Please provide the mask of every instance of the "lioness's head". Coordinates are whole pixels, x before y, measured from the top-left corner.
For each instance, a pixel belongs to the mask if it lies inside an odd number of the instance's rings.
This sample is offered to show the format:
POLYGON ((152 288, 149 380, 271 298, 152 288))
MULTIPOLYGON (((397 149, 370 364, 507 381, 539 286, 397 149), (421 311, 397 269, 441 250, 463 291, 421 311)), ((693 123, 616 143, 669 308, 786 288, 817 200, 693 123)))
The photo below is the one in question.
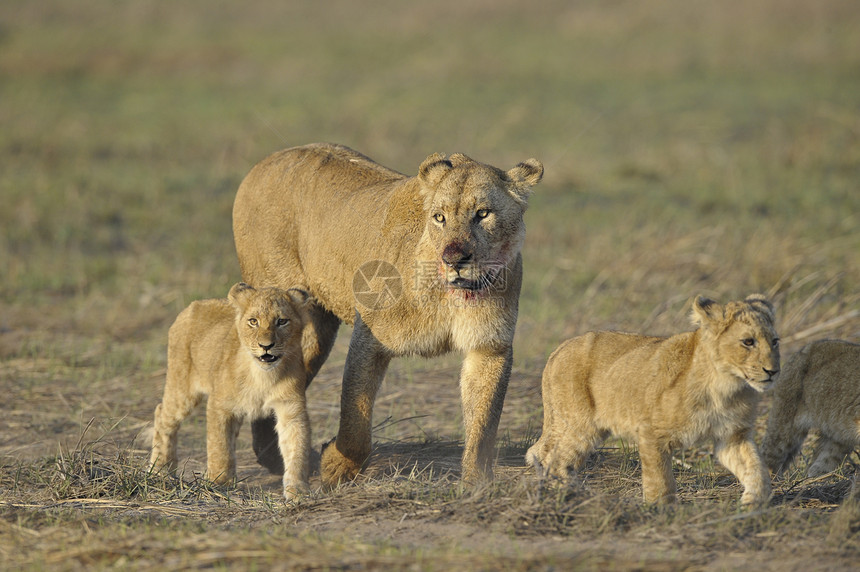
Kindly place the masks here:
POLYGON ((730 302, 724 306, 698 295, 693 305, 692 322, 701 326, 705 336, 704 341, 710 344, 716 367, 722 371, 743 380, 757 391, 763 391, 769 387, 780 368, 779 339, 774 326, 774 308, 762 295, 754 294, 741 301, 730 302))
POLYGON ((507 265, 515 259, 523 244, 525 233, 523 217, 531 187, 541 180, 544 166, 536 159, 530 159, 506 171, 477 162, 462 154, 454 154, 449 157, 437 153, 430 156, 421 164, 418 175, 427 218, 425 236, 434 248, 439 277, 450 288, 479 292, 489 289, 507 265))
POLYGON ((304 307, 309 303, 309 295, 304 291, 294 288, 284 290, 277 288, 262 288, 256 289, 244 283, 238 283, 231 288, 228 295, 229 300, 236 310, 236 326, 241 344, 251 355, 259 366, 264 369, 272 369, 285 357, 292 359, 301 356, 301 337, 303 325, 304 307))

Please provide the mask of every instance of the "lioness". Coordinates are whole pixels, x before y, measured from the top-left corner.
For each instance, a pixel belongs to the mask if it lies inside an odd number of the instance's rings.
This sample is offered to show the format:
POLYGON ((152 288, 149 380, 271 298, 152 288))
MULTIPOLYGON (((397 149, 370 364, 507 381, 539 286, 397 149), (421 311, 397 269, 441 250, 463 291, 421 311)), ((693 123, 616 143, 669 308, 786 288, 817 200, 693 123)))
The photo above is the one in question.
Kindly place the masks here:
POLYGON ((196 301, 180 313, 169 331, 167 373, 163 399, 155 410, 153 444, 150 463, 153 468, 175 469, 178 426, 204 396, 208 395, 206 411, 207 429, 207 475, 213 482, 226 483, 236 478, 235 440, 244 417, 256 418, 274 413, 277 420, 278 447, 285 460, 283 487, 285 498, 290 500, 307 491, 309 474, 310 428, 305 399, 306 376, 301 357, 301 336, 304 320, 302 315, 308 303, 308 294, 296 289, 254 288, 242 282, 231 287, 227 298, 196 301))
MULTIPOLYGON (((371 452, 371 419, 374 400, 392 356, 408 355, 435 356, 452 350, 466 353, 460 378, 465 432, 462 475, 467 481, 492 473, 494 442, 512 363, 512 347, 522 275, 521 247, 525 236, 523 217, 531 187, 540 181, 544 167, 533 158, 505 171, 475 161, 464 155, 432 154, 420 164, 418 176, 407 177, 341 145, 314 144, 277 152, 254 167, 239 187, 233 210, 234 236, 243 279, 256 284, 277 285, 304 284, 316 299, 303 339, 304 359, 309 380, 316 374, 332 347, 340 321, 354 324, 343 376, 340 425, 335 444, 324 447, 321 462, 322 480, 327 485, 354 478, 371 452)), ((273 438, 270 421, 254 423, 254 441, 260 463, 277 472, 281 461, 268 445, 273 438)))
POLYGON ((765 438, 762 445, 762 453, 767 466, 778 475, 790 465, 811 429, 818 429, 820 434, 807 475, 811 477, 819 476, 835 470, 852 450, 860 445, 860 345, 840 340, 820 340, 806 346, 793 356, 775 385, 765 438))
POLYGON ((690 446, 704 439, 714 439, 717 457, 743 484, 742 504, 761 502, 770 498, 770 480, 752 438, 758 394, 770 384, 779 369, 779 352, 772 305, 760 295, 753 295, 740 302, 730 302, 724 306, 700 296, 693 302, 692 319, 699 329, 665 338, 613 332, 593 332, 568 340, 550 356, 542 377, 544 413, 543 433, 537 443, 528 450, 526 459, 542 477, 544 472, 566 479, 570 468, 579 469, 595 446, 611 433, 637 440, 641 462, 644 498, 646 502, 674 502, 676 489, 671 462, 673 447, 690 446))

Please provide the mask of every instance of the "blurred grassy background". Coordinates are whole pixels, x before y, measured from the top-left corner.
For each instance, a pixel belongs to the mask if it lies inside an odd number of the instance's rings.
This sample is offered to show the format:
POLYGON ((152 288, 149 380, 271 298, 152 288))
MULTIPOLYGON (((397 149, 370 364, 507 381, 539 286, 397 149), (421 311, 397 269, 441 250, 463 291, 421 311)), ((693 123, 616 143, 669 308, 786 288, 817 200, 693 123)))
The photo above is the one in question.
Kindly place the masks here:
MULTIPOLYGON (((92 415, 146 421, 160 392, 166 330, 178 311, 195 298, 222 296, 239 277, 232 241, 230 213, 236 188, 250 167, 273 150, 314 141, 341 142, 409 175, 430 152, 463 152, 504 169, 530 156, 543 160, 547 171, 527 214, 526 271, 511 393, 502 428, 518 430, 541 419, 537 383, 546 355, 564 338, 597 327, 669 333, 685 328, 689 299, 701 292, 724 300, 761 290, 776 296, 787 351, 816 336, 860 338, 860 12, 852 0, 691 2, 454 0, 360 3, 343 0, 304 2, 75 2, 6 0, 0 7, 0 380, 10 398, 3 408, 13 425, 61 435, 92 415), (22 411, 41 396, 52 404, 22 411)), ((393 364, 377 416, 436 412, 435 400, 450 400, 450 416, 435 421, 449 435, 459 432, 455 358, 434 362, 402 360, 393 364), (416 386, 439 373, 451 383, 416 386)), ((322 386, 326 424, 314 437, 323 438, 336 426, 338 383, 347 333, 343 331, 322 386)), ((9 436, 4 451, 26 445, 9 436)))

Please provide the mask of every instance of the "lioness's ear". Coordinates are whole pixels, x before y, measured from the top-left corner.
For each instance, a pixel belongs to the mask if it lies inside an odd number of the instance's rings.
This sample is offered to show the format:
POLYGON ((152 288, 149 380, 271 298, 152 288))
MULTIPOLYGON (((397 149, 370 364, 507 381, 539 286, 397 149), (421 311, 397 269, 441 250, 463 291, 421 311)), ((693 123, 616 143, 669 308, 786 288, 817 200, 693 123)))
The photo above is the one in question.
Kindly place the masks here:
POLYGON ((717 302, 699 295, 696 298, 692 306, 691 319, 694 325, 698 325, 705 326, 722 321, 724 317, 724 308, 717 302))
POLYGON ((466 155, 461 153, 453 153, 448 159, 452 166, 456 167, 461 165, 475 161, 466 155))
POLYGON ((240 282, 232 286, 228 294, 228 298, 232 304, 238 308, 243 308, 250 293, 254 291, 253 287, 243 282, 240 282))
POLYGON ((453 168, 452 162, 447 159, 443 153, 434 153, 426 158, 419 167, 418 177, 426 186, 435 187, 446 173, 453 168))
POLYGON ((757 310, 765 314, 770 318, 772 323, 775 319, 775 312, 774 307, 770 301, 762 294, 751 294, 743 301, 752 306, 757 310))
POLYGON ((518 202, 525 206, 531 193, 531 187, 539 182, 542 178, 544 170, 542 163, 536 159, 532 158, 515 166, 506 173, 507 177, 514 183, 514 187, 510 192, 518 202))
POLYGON ((310 293, 300 288, 295 287, 287 288, 287 293, 291 299, 294 305, 298 308, 302 308, 308 305, 313 299, 310 293))
POLYGON ((507 176, 514 182, 521 185, 533 186, 540 182, 544 172, 544 168, 541 162, 535 158, 531 158, 518 164, 507 172, 507 176))

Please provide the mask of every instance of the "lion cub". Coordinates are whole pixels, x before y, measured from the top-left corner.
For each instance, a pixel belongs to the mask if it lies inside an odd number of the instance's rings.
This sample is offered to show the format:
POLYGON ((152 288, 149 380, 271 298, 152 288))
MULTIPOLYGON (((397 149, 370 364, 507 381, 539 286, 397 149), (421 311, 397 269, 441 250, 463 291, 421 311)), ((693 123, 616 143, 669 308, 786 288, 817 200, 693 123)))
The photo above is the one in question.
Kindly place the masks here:
POLYGON ((819 476, 835 470, 852 450, 860 445, 860 345, 840 340, 820 340, 807 345, 792 357, 774 388, 773 399, 762 451, 767 466, 777 474, 783 472, 790 464, 799 451, 810 429, 816 428, 821 433, 807 475, 811 477, 819 476))
POLYGON ((153 468, 175 469, 177 432, 182 421, 207 394, 207 476, 216 483, 225 483, 236 478, 235 441, 244 417, 254 419, 275 414, 279 449, 284 461, 283 490, 288 501, 307 491, 309 478, 310 428, 305 399, 306 379, 301 346, 304 310, 309 296, 298 289, 254 288, 241 282, 231 287, 227 299, 196 300, 178 316, 169 331, 167 372, 163 400, 155 409, 153 443, 150 463, 153 468))
POLYGON ((527 452, 526 459, 542 478, 545 472, 566 480, 570 469, 580 468, 593 448, 611 433, 637 440, 641 462, 644 498, 646 502, 674 502, 676 489, 671 463, 673 447, 692 445, 707 438, 715 440, 717 458, 740 480, 744 487, 742 504, 765 502, 770 496, 771 483, 752 438, 759 392, 765 389, 779 370, 778 340, 774 327, 773 306, 760 295, 752 295, 743 300, 722 305, 700 296, 693 303, 692 321, 700 327, 694 331, 663 338, 613 332, 593 332, 565 341, 549 358, 542 377, 544 416, 542 436, 527 452))

